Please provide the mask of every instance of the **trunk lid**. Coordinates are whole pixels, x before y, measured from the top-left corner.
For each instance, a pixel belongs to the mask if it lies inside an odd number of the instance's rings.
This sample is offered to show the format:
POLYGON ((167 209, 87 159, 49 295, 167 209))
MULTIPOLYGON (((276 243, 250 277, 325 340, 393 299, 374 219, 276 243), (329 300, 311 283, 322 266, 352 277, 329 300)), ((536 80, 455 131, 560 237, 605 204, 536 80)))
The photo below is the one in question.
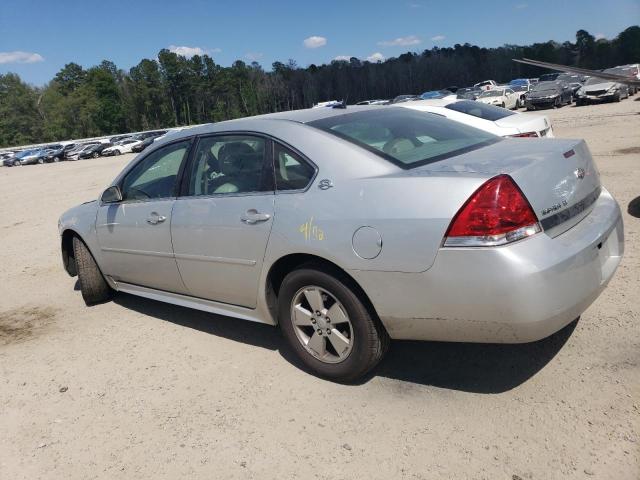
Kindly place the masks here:
POLYGON ((522 114, 510 115, 494 122, 496 125, 502 128, 511 129, 517 129, 520 133, 537 132, 547 132, 551 125, 546 116, 534 114, 520 113, 522 114))
POLYGON ((590 212, 600 193, 600 181, 599 174, 589 150, 584 140, 506 139, 490 146, 438 162, 413 169, 412 174, 436 172, 447 172, 484 174, 489 178, 499 174, 507 174, 512 177, 527 198, 546 233, 553 237, 562 233, 576 224, 590 212))

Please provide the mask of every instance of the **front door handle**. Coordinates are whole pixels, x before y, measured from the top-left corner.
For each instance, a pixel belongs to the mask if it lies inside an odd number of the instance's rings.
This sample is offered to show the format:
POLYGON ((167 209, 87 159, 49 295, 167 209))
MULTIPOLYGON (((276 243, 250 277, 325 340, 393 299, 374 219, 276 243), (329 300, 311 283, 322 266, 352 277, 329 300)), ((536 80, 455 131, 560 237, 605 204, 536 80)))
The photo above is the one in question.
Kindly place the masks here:
POLYGON ((271 218, 270 214, 263 213, 259 213, 256 209, 251 209, 241 216, 241 221, 248 224, 255 224, 261 222, 267 221, 271 218))
POLYGON ((166 220, 166 216, 160 215, 156 212, 152 212, 148 218, 146 220, 148 224, 155 225, 163 222, 166 220))

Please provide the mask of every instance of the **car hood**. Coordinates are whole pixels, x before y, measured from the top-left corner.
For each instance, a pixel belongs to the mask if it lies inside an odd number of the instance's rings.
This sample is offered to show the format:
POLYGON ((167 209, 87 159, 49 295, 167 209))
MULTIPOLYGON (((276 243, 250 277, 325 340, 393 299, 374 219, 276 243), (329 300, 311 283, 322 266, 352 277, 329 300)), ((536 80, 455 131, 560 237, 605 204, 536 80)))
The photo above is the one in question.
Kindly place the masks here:
POLYGON ((497 96, 493 97, 480 97, 475 100, 481 102, 483 103, 500 102, 503 100, 503 97, 497 96))
POLYGON ((557 96, 561 93, 557 90, 550 90, 538 91, 532 90, 534 91, 530 91, 527 95, 527 98, 541 98, 548 97, 557 96))
POLYGON ((601 90, 607 90, 611 88, 616 86, 616 82, 602 82, 600 83, 587 85, 582 87, 582 89, 586 91, 601 90))

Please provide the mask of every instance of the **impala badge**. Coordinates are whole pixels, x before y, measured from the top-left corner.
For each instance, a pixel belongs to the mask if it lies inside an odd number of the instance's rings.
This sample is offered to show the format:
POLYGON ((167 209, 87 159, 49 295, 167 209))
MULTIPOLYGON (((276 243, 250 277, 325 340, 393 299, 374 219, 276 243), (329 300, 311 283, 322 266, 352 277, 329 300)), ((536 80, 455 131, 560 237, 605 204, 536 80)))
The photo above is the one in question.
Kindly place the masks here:
POLYGON ((585 177, 585 171, 583 168, 579 168, 574 171, 574 176, 575 174, 576 178, 581 180, 582 179, 585 177))
POLYGON ((328 189, 333 187, 333 183, 328 179, 324 179, 319 182, 318 187, 319 188, 322 190, 328 190, 328 189))

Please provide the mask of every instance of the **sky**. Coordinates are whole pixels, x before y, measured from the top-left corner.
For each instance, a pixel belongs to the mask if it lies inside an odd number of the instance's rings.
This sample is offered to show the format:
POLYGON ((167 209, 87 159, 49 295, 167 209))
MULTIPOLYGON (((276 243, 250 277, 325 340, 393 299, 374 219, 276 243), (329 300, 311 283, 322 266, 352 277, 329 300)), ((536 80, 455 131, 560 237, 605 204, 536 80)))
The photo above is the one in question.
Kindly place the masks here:
POLYGON ((426 0, 307 1, 303 0, 211 0, 108 0, 0 0, 0 73, 14 72, 33 85, 45 85, 66 63, 75 62, 89 68, 107 58, 126 71, 144 58, 154 58, 163 47, 188 56, 198 53, 208 53, 219 65, 228 66, 238 59, 248 63, 255 60, 268 70, 274 61, 296 60, 299 66, 327 63, 333 59, 353 56, 374 61, 396 56, 405 52, 469 43, 485 47, 494 47, 506 44, 527 44, 550 40, 575 41, 575 32, 581 28, 598 37, 612 38, 629 26, 640 24, 640 0, 457 0, 453 2, 426 0))

